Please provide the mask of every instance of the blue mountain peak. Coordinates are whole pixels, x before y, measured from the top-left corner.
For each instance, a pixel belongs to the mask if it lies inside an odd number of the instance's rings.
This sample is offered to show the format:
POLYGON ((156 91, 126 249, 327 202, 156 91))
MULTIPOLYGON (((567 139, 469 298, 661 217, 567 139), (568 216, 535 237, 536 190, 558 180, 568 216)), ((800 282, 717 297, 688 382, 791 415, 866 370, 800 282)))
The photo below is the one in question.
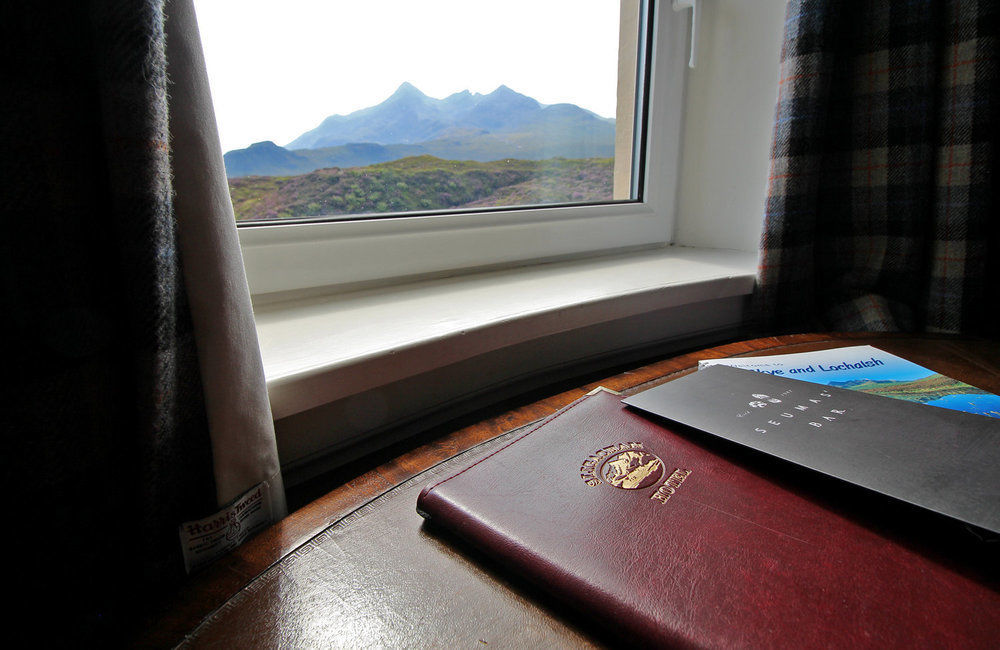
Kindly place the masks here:
POLYGON ((267 140, 265 141, 257 142, 250 145, 247 149, 254 150, 269 150, 282 149, 272 141, 267 140))
MULTIPOLYGON (((456 137, 471 138, 470 134, 488 132, 496 139, 501 134, 524 133, 541 129, 552 131, 553 125, 563 119, 563 115, 548 115, 538 101, 503 85, 485 95, 464 90, 442 99, 428 97, 410 82, 402 82, 388 99, 379 104, 358 110, 344 116, 329 116, 317 127, 303 134, 287 145, 288 150, 318 149, 362 142, 384 145, 410 145, 430 142, 447 135, 453 142, 456 137)), ((578 108, 578 114, 566 115, 573 123, 570 130, 598 129, 602 137, 614 138, 613 122, 607 123, 578 108)), ((578 157, 584 151, 575 145, 564 150, 578 157)))
POLYGON ((412 97, 423 98, 427 96, 412 84, 409 82, 403 82, 392 95, 391 98, 402 97, 412 97))

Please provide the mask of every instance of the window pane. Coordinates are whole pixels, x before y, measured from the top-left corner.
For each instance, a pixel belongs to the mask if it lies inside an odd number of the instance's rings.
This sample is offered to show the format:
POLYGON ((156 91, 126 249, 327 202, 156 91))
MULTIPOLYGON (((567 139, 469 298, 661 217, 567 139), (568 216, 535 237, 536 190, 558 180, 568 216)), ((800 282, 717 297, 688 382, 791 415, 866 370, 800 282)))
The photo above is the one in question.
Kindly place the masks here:
POLYGON ((640 0, 506 0, 502 2, 467 0, 336 2, 328 0, 195 0, 237 221, 245 222, 281 219, 353 218, 502 207, 605 202, 638 198, 633 166, 636 98, 640 0))

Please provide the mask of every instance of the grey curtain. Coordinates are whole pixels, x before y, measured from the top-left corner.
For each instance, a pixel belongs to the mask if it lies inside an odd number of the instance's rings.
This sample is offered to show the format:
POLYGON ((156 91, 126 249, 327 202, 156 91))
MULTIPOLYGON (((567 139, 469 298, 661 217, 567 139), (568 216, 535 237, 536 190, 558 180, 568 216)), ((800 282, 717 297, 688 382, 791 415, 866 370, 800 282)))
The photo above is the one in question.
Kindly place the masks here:
POLYGON ((770 331, 834 330, 923 331, 998 336, 1000 330, 993 313, 1000 297, 1000 220, 997 216, 998 89, 998 3, 985 0, 874 0, 849 4, 832 0, 791 0, 788 4, 779 98, 755 306, 758 324, 770 331))
MULTIPOLYGON (((199 147, 212 151, 213 122, 207 142, 199 125, 181 139, 182 151, 174 151, 170 127, 179 128, 169 102, 172 94, 197 98, 200 88, 172 69, 185 86, 170 86, 163 1, 64 0, 49 2, 12 2, 0 4, 0 41, 4 100, 0 105, 0 163, 2 298, 5 315, 4 358, 10 383, 0 416, 4 438, 4 482, 9 500, 8 537, 19 542, 12 566, 18 592, 12 614, 45 612, 53 624, 32 639, 121 640, 140 611, 184 579, 177 528, 182 521, 204 517, 247 486, 248 477, 276 482, 276 516, 283 514, 280 477, 244 275, 223 277, 240 253, 211 247, 235 245, 235 225, 217 225, 219 209, 191 208, 204 170, 196 169, 199 147), (214 320, 197 307, 213 298, 223 296, 222 308, 242 310, 220 330, 199 333, 194 323, 214 320), (196 224, 201 218, 203 230, 218 231, 205 250, 182 253, 179 242, 186 237, 194 248, 206 245, 196 224), (230 440, 245 435, 252 441, 244 457, 232 451, 232 442, 219 446, 217 431, 230 440), (226 350, 235 350, 249 368, 227 374, 211 369, 234 363, 226 350), (187 201, 186 212, 179 237, 177 204, 187 201), (204 259, 227 260, 214 268, 204 259), (188 167, 175 169, 178 155, 188 167)), ((191 11, 185 1, 178 13, 191 11)))

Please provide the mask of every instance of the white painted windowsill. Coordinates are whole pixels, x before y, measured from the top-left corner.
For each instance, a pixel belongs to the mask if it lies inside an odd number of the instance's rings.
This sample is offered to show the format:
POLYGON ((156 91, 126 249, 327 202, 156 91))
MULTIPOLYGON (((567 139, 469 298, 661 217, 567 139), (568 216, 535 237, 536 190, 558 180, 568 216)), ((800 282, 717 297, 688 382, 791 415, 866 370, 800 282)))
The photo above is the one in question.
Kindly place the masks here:
MULTIPOLYGON (((276 421, 352 395, 522 343, 654 312, 674 314, 673 320, 682 320, 685 306, 746 296, 752 290, 757 261, 756 252, 670 246, 641 252, 544 264, 408 283, 404 285, 258 306, 255 314, 272 408, 276 421)), ((700 324, 694 316, 691 323, 680 325, 680 331, 719 328, 719 323, 700 324)), ((727 314, 719 319, 738 322, 738 316, 727 314)), ((588 347, 586 354, 601 353, 588 347)))

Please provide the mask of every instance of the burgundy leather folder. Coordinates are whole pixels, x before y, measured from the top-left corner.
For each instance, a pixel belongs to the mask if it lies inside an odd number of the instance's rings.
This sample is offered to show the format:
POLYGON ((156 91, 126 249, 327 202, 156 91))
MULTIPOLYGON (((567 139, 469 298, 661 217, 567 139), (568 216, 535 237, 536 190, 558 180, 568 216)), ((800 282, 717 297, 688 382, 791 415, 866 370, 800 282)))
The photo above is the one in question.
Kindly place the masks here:
MULTIPOLYGON (((1000 632, 1000 598, 989 579, 914 540, 911 544, 892 529, 872 525, 870 506, 866 518, 852 516, 850 507, 839 507, 835 481, 832 498, 817 498, 815 489, 799 490, 787 477, 778 480, 754 462, 731 457, 723 447, 674 432, 623 407, 615 394, 600 392, 583 398, 500 450, 420 493, 417 508, 424 516, 593 617, 633 644, 690 647, 802 648, 807 647, 996 647, 1000 632)), ((915 535, 938 520, 916 516, 915 535)))

